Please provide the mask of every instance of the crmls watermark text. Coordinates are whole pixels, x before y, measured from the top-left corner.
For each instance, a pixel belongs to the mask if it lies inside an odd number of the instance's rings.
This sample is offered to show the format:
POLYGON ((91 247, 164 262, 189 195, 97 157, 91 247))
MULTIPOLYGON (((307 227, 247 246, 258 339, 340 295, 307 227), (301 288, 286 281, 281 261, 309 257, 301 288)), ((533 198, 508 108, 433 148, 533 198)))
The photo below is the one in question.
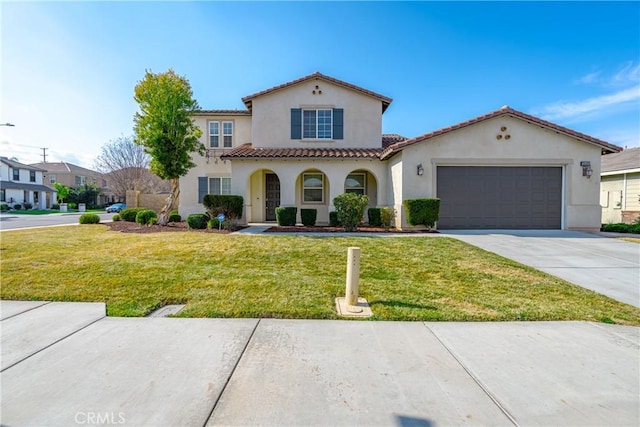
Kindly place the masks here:
POLYGON ((77 412, 74 418, 76 423, 82 425, 121 425, 125 424, 125 412, 96 412, 88 411, 86 412, 77 412))

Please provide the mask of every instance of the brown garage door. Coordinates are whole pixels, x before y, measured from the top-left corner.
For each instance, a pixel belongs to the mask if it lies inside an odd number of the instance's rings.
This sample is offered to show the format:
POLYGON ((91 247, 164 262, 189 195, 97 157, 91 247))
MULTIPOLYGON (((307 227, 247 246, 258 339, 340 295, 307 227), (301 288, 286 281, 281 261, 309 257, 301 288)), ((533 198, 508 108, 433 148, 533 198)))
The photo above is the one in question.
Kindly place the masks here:
POLYGON ((561 229, 562 169, 558 167, 463 167, 438 166, 437 171, 437 196, 441 199, 440 218, 438 222, 438 229, 561 229))

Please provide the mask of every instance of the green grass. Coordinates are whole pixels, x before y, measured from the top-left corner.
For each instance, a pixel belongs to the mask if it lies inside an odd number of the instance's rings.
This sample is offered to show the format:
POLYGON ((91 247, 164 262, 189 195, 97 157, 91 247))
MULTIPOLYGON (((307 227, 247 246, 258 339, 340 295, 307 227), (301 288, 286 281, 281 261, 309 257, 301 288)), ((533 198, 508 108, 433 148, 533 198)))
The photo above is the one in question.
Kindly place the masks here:
POLYGON ((37 215, 54 214, 59 212, 57 211, 47 210, 35 209, 31 209, 29 210, 17 210, 5 211, 5 213, 23 215, 37 215))
POLYGON ((640 325, 640 310, 453 239, 437 237, 380 238, 359 236, 322 238, 290 236, 251 236, 188 232, 129 234, 113 232, 103 225, 80 225, 70 234, 67 227, 3 232, 0 236, 2 298, 68 301, 104 301, 111 316, 141 316, 166 303, 187 303, 181 317, 200 317, 336 318, 334 298, 344 296, 347 247, 361 247, 360 293, 371 305, 375 320, 501 321, 512 320, 583 320, 640 325))

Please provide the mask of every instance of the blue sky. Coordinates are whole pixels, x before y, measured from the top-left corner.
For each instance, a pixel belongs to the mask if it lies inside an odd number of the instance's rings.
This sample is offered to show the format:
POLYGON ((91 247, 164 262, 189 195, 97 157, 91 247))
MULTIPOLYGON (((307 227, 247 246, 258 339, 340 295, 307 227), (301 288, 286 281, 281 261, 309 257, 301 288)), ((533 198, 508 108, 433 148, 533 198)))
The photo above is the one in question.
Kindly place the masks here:
POLYGON ((12 122, 16 127, 0 127, 0 154, 31 163, 43 160, 41 147, 47 147, 48 161, 67 161, 90 168, 102 145, 120 136, 132 134, 135 105, 132 90, 147 68, 157 73, 171 68, 188 78, 202 109, 243 109, 242 97, 317 71, 395 99, 383 117, 383 131, 412 137, 490 112, 505 105, 621 146, 640 146, 640 2, 319 2, 4 2, 0 3, 1 25, 0 123, 12 122))

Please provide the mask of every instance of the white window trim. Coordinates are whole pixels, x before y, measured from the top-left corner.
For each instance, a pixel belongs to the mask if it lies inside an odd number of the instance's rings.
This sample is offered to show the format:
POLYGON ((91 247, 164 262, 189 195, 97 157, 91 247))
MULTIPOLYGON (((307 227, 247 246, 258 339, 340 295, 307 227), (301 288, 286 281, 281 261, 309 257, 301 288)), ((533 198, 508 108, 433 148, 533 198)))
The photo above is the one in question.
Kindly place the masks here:
POLYGON ((233 148, 234 132, 234 122, 232 121, 223 121, 222 124, 222 143, 223 141, 222 147, 217 147, 220 148, 233 148), (224 128, 225 123, 226 124, 230 124, 231 126, 231 132, 230 134, 226 134, 224 128), (231 144, 230 146, 226 146, 225 141, 225 137, 230 135, 231 139, 231 144))
POLYGON ((52 184, 56 183, 56 175, 49 175, 49 183, 52 184))
POLYGON ((367 193, 367 174, 363 172, 355 172, 357 173, 352 173, 348 174, 346 179, 345 180, 345 190, 344 188, 345 193, 349 190, 360 190, 360 188, 363 192, 362 194, 366 195, 367 193), (355 176, 353 175, 358 175, 363 177, 362 181, 364 186, 360 187, 347 187, 346 185, 346 181, 349 177, 350 176, 355 176))
POLYGON ((325 177, 324 173, 320 172, 311 172, 307 173, 303 173, 302 184, 302 200, 304 204, 324 204, 325 182, 325 177), (308 175, 321 175, 322 187, 305 187, 305 177, 308 175), (315 190, 320 189, 322 198, 320 201, 309 201, 305 200, 305 189, 315 190))
POLYGON ((12 168, 12 181, 20 181, 20 169, 16 168, 12 168), (16 170, 17 172, 17 179, 16 176, 16 170))
POLYGON ((231 189, 231 177, 229 176, 209 176, 207 180, 207 184, 208 194, 226 195, 230 195, 232 194, 231 189), (213 191, 212 182, 213 179, 219 179, 220 185, 219 191, 218 193, 214 193, 213 191), (225 179, 229 181, 229 193, 226 194, 222 192, 223 188, 223 180, 226 180, 225 179))
POLYGON ((207 128, 208 126, 208 144, 209 148, 221 148, 220 145, 220 122, 218 121, 208 121, 207 128), (216 146, 212 145, 211 138, 213 136, 217 136, 218 138, 218 142, 216 146), (211 124, 213 124, 214 123, 218 124, 217 125, 217 133, 212 133, 211 130, 211 124))
POLYGON ((301 115, 302 127, 301 131, 302 140, 311 140, 328 141, 333 140, 333 108, 301 108, 301 115), (318 137, 318 131, 319 123, 318 125, 319 117, 318 111, 329 111, 330 115, 330 136, 326 138, 322 138, 318 137), (305 111, 315 111, 315 137, 305 137, 305 128, 304 115, 305 111))

